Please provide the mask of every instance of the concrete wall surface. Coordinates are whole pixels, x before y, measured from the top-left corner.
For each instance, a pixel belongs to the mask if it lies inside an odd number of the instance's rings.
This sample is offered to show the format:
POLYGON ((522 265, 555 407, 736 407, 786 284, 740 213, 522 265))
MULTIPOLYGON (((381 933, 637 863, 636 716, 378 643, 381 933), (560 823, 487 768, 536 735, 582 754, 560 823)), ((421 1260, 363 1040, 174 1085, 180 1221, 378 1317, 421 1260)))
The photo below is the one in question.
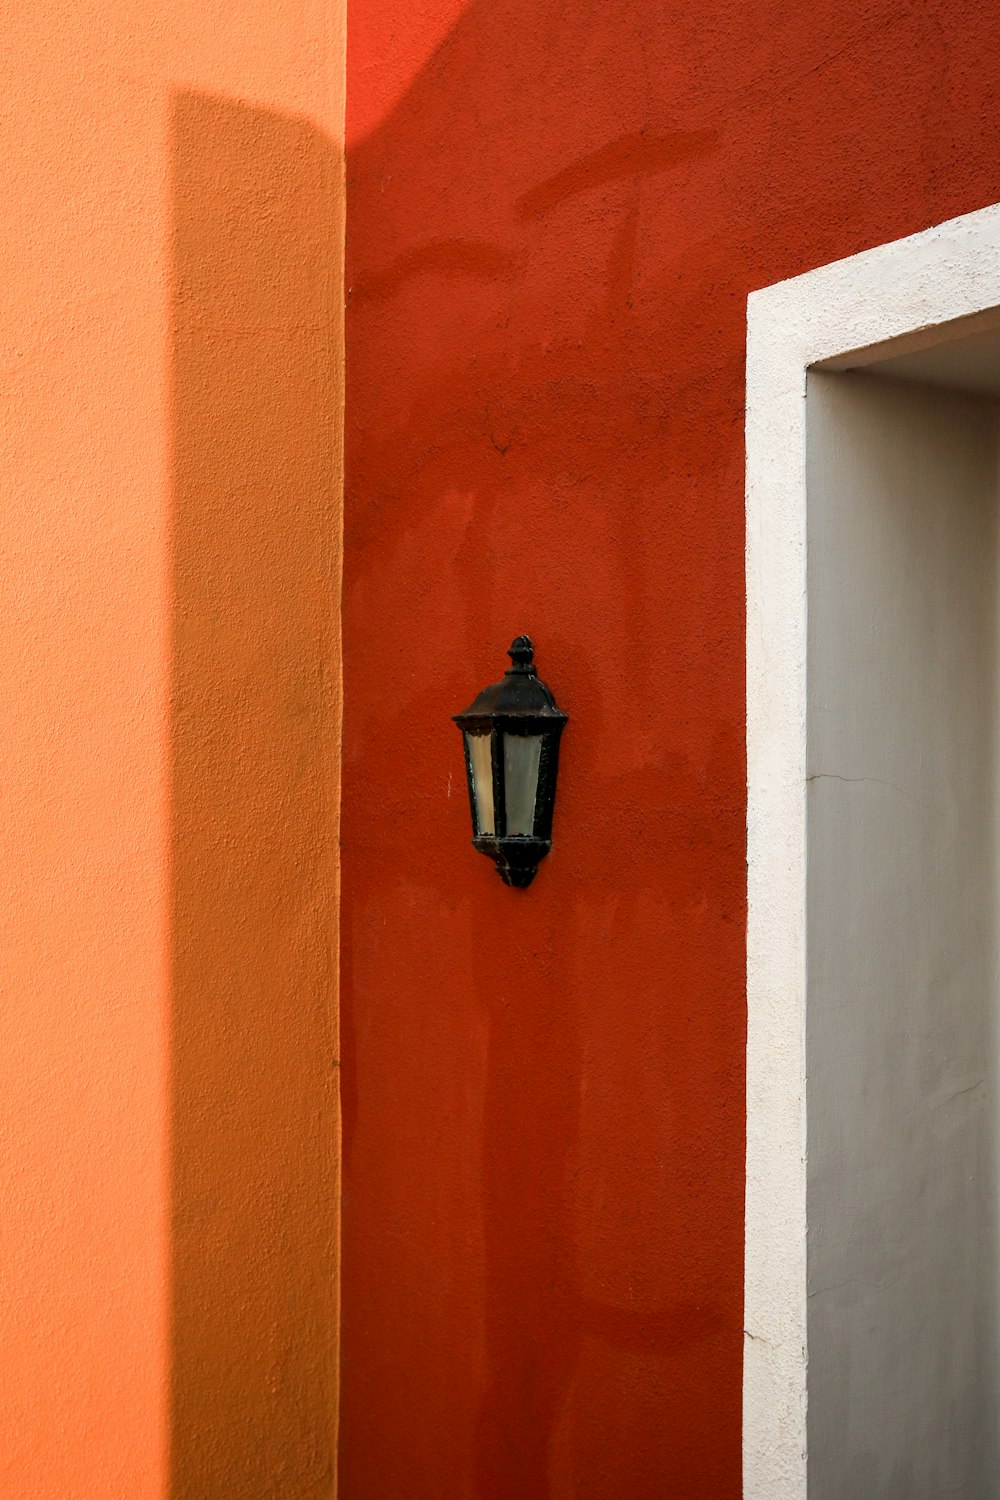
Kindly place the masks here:
POLYGON ((996 844, 996 696, 1000 415, 993 397, 967 395, 860 374, 816 373, 809 388, 808 989, 808 1439, 810 1500, 869 1494, 888 1500, 933 1500, 948 1494, 991 1500, 1000 1463, 997 1416, 998 1327, 996 1130, 997 935, 996 844))

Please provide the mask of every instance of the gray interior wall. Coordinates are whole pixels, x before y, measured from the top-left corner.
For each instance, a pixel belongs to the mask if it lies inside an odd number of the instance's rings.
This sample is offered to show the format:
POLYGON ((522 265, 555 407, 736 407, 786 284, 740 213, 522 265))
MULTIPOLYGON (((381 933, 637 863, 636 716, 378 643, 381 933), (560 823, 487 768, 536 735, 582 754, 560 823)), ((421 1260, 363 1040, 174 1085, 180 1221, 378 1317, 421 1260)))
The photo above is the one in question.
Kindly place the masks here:
POLYGON ((997 1412, 996 1053, 995 694, 998 625, 997 596, 998 423, 994 401, 860 374, 811 374, 808 399, 808 903, 807 920, 808 1224, 808 1463, 810 1500, 994 1500, 1000 1492, 997 1412))

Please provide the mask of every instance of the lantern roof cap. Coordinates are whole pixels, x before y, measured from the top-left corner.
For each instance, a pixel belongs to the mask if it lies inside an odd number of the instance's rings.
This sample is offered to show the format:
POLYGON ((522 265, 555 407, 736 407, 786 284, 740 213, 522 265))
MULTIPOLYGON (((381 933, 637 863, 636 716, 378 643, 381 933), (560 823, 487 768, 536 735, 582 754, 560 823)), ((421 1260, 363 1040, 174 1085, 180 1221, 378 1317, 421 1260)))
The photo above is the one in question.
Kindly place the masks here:
POLYGON ((508 651, 512 664, 501 679, 483 689, 465 712, 454 716, 455 722, 464 727, 473 728, 476 722, 498 718, 544 719, 562 725, 569 718, 556 704, 550 689, 538 678, 534 661, 534 648, 529 636, 518 635, 508 651))

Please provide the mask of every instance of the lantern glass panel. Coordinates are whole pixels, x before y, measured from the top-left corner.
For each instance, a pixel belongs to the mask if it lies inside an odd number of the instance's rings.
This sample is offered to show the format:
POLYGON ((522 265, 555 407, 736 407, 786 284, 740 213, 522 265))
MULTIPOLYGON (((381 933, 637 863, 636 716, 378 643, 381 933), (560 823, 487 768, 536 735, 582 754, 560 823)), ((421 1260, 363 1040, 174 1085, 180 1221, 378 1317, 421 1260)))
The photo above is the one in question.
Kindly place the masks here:
POLYGON ((521 735, 503 734, 506 822, 506 834, 531 836, 534 832, 536 800, 542 739, 540 735, 521 735))
POLYGON ((491 746, 493 737, 488 733, 476 735, 466 733, 466 740, 473 777, 473 785, 476 807, 477 834, 494 835, 495 824, 491 746))

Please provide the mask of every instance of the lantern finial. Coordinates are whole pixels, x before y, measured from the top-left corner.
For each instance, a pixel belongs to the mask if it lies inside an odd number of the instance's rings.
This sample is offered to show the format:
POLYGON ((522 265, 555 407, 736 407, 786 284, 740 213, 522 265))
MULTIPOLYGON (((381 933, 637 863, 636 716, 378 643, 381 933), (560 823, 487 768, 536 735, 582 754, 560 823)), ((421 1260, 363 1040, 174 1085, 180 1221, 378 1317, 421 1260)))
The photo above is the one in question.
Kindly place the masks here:
POLYGON ((534 675, 536 670, 533 661, 533 646, 530 638, 526 635, 520 635, 514 639, 507 653, 511 659, 513 664, 507 673, 523 673, 534 675))

